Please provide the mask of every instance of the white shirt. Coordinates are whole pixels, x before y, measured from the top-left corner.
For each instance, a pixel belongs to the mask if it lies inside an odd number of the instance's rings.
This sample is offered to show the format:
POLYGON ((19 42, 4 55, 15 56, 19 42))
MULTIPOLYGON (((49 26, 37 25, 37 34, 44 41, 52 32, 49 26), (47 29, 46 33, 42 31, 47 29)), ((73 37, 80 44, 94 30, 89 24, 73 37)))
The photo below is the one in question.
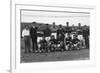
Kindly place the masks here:
POLYGON ((22 37, 27 36, 31 35, 30 34, 30 33, 29 29, 25 30, 27 29, 23 29, 22 33, 22 37))

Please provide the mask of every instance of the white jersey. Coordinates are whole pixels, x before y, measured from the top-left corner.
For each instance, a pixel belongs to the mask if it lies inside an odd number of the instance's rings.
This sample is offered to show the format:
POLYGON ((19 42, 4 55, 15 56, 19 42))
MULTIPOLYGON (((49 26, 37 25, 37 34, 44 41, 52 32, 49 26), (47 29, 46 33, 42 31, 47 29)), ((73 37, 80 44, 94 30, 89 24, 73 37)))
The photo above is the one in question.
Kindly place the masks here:
POLYGON ((30 34, 30 33, 29 29, 24 29, 22 32, 22 37, 27 36, 31 35, 30 34))

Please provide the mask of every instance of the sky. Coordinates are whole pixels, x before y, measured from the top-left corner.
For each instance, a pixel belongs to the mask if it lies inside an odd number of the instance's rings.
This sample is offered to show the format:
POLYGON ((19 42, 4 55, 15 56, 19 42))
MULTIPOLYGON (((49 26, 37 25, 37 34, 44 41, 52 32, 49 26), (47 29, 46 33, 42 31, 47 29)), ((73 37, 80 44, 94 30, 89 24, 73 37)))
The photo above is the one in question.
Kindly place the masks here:
POLYGON ((70 12, 60 12, 46 11, 36 11, 26 10, 22 10, 21 13, 21 22, 31 22, 29 23, 36 21, 34 22, 45 23, 52 24, 54 22, 57 24, 55 25, 63 24, 61 25, 66 25, 66 22, 69 22, 69 26, 70 26, 74 24, 76 26, 79 24, 77 23, 81 23, 82 27, 84 25, 89 25, 90 23, 90 14, 88 13, 84 13, 70 12))

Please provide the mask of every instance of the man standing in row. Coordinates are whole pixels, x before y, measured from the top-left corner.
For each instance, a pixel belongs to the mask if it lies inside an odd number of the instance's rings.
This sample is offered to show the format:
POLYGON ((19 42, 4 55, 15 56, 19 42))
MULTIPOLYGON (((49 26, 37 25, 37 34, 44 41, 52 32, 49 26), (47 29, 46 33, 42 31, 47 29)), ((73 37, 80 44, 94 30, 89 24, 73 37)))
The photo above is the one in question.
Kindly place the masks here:
POLYGON ((30 51, 30 32, 29 27, 30 26, 26 25, 22 32, 22 37, 24 38, 25 44, 25 53, 31 52, 30 51))
POLYGON ((57 31, 57 40, 59 41, 63 41, 64 43, 65 32, 62 26, 63 25, 59 25, 59 27, 57 31))
POLYGON ((84 26, 83 32, 83 36, 85 40, 86 49, 87 47, 89 50, 89 34, 90 36, 89 32, 89 28, 86 26, 84 26))
POLYGON ((30 34, 32 41, 32 43, 33 47, 32 52, 37 52, 38 48, 37 43, 37 27, 36 27, 33 25, 30 29, 30 34))

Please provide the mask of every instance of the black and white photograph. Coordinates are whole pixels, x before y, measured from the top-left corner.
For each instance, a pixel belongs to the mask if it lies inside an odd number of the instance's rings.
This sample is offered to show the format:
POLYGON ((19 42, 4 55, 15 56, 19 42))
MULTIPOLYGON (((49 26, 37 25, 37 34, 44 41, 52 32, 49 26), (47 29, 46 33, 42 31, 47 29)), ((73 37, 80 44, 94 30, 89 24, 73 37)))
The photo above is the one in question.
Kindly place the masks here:
MULTIPOLYGON (((47 72, 51 73, 55 72, 59 73, 64 72, 75 72, 74 70, 78 70, 76 72, 84 72, 83 69, 85 69, 90 70, 90 66, 93 70, 94 65, 96 68, 96 44, 100 44, 96 42, 97 34, 100 32, 96 33, 96 26, 97 28, 96 21, 96 7, 94 6, 82 3, 76 4, 72 1, 71 3, 67 3, 70 1, 65 1, 61 0, 61 2, 59 2, 55 0, 49 0, 53 2, 46 1, 44 0, 44 2, 36 0, 37 1, 31 0, 12 0, 11 4, 10 19, 10 42, 10 67, 11 73, 26 73, 24 72, 33 73, 47 73, 47 72)), ((7 34, 8 33, 4 33, 6 36, 4 43, 6 42, 7 34)), ((6 49, 5 52, 9 52, 6 49)), ((8 28, 6 25, 4 27, 8 28)), ((5 22, 7 21, 2 21, 5 22)), ((2 37, 4 36, 3 34, 2 37)))
POLYGON ((20 48, 20 57, 21 63, 27 63, 40 62, 44 62, 61 61, 74 61, 85 60, 89 60, 90 58, 90 22, 90 13, 88 12, 81 12, 67 11, 63 11, 45 10, 37 10, 25 9, 21 9, 20 12, 20 43, 21 41, 20 48))

